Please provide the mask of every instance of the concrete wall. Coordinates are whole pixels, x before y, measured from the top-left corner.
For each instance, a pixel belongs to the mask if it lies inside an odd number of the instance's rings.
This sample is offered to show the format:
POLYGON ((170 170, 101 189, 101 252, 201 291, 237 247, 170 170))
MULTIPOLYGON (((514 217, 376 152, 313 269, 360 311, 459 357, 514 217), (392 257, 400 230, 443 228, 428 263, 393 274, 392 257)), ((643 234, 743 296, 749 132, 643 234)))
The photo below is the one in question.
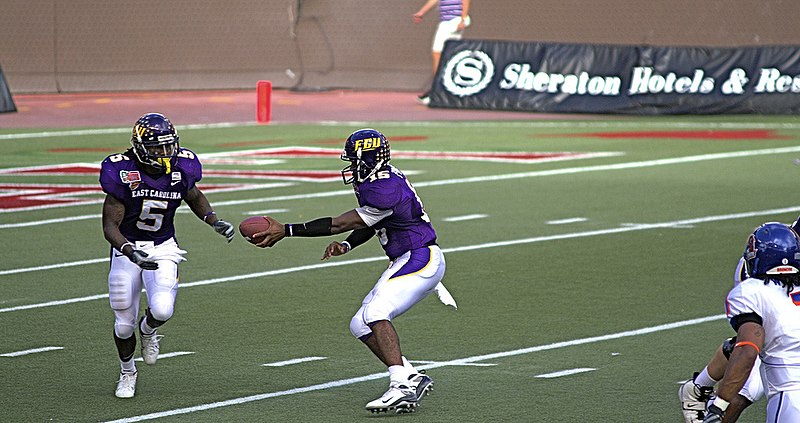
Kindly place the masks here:
MULTIPOLYGON (((0 5, 0 63, 13 93, 254 88, 258 79, 270 79, 276 87, 305 89, 332 88, 419 90, 431 84, 430 45, 438 18, 434 9, 419 26, 412 23, 411 16, 425 0, 232 0, 223 2, 204 0, 139 0, 132 2, 77 0, 4 0, 0 5)), ((673 0, 660 2, 636 0, 473 0, 473 26, 466 31, 469 38, 581 43, 716 46, 726 47, 783 44, 800 45, 800 26, 793 24, 794 17, 800 15, 800 2, 793 0, 673 0)))

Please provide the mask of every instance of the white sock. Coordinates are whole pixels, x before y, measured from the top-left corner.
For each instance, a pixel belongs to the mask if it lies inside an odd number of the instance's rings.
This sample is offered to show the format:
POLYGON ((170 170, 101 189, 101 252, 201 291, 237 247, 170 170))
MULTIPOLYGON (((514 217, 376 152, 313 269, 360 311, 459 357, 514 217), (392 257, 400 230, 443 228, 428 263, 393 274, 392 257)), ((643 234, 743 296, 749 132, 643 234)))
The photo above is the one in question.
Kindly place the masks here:
POLYGON ((415 373, 419 373, 415 367, 407 360, 405 356, 400 357, 402 358, 403 366, 407 369, 413 374, 415 373))
POLYGON ((156 330, 155 328, 151 328, 147 323, 147 318, 143 318, 141 322, 140 329, 142 333, 143 334, 149 336, 153 334, 156 330))
POLYGON ((716 385, 718 381, 711 378, 708 373, 708 369, 706 366, 699 374, 695 379, 695 384, 704 387, 712 387, 716 385))
POLYGON ((131 359, 127 361, 121 361, 120 359, 121 368, 121 372, 126 373, 136 373, 136 368, 135 363, 133 357, 131 357, 131 359))
POLYGON ((408 379, 411 374, 411 372, 403 366, 399 365, 388 366, 388 368, 390 375, 390 381, 393 383, 407 383, 408 379))

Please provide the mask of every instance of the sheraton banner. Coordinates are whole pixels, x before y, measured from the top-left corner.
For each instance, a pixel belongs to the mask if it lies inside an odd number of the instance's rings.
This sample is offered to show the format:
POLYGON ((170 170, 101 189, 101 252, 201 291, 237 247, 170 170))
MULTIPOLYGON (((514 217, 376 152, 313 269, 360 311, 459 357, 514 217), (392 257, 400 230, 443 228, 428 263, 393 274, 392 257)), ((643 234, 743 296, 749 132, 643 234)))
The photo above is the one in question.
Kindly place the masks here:
POLYGON ((800 114, 800 46, 779 46, 736 48, 667 47, 542 43, 476 40, 447 41, 430 95, 430 107, 507 110, 560 113, 602 113, 656 115, 665 114, 800 114))

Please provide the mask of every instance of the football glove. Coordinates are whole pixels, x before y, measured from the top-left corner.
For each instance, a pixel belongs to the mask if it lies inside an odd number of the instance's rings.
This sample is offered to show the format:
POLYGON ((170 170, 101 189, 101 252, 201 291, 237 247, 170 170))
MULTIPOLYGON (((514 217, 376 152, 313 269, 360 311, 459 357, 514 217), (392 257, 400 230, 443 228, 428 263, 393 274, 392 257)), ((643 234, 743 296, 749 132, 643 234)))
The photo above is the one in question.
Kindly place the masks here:
POLYGON ((721 423, 724 412, 717 405, 711 404, 708 408, 705 416, 702 423, 721 423))
POLYGON ((134 249, 129 257, 130 261, 137 265, 141 268, 145 270, 155 270, 159 267, 157 262, 151 259, 147 258, 148 254, 143 251, 134 249))
POLYGON ((234 237, 235 232, 232 224, 226 221, 222 220, 218 220, 212 224, 213 227, 216 232, 225 237, 229 243, 231 242, 234 237))

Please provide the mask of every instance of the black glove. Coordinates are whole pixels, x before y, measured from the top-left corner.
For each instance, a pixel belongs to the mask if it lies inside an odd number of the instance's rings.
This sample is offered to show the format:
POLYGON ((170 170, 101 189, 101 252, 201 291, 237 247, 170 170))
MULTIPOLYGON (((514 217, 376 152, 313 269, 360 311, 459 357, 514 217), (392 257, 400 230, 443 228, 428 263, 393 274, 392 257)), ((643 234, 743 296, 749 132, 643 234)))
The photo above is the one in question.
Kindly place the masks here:
POLYGON ((213 227, 216 232, 225 237, 226 237, 228 242, 230 243, 234 237, 235 232, 232 224, 226 221, 222 220, 218 220, 212 224, 213 227))
POLYGON ((720 423, 725 412, 717 406, 712 403, 708 408, 705 416, 702 423, 720 423))
POLYGON ((145 270, 156 270, 158 267, 158 263, 152 259, 148 259, 148 254, 143 251, 134 249, 129 257, 130 261, 137 265, 141 268, 145 270))

